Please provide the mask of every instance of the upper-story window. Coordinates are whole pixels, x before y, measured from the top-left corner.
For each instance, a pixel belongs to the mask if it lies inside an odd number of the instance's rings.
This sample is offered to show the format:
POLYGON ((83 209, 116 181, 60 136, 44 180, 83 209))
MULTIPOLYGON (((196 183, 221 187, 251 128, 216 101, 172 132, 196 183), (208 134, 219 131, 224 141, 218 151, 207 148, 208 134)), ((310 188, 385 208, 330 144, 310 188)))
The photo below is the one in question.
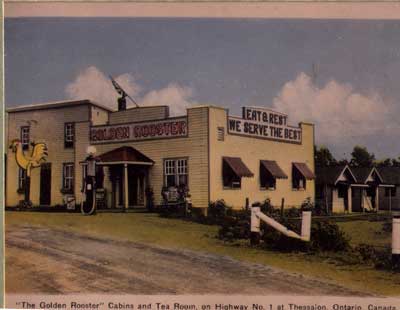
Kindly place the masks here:
POLYGON ((168 159, 164 160, 164 172, 165 178, 164 182, 166 187, 185 185, 188 185, 188 160, 185 158, 179 158, 177 159, 168 159))
POLYGON ((224 141, 225 131, 224 127, 218 127, 217 130, 217 140, 220 141, 224 141))
POLYGON ((65 148, 70 148, 74 147, 74 136, 75 132, 74 123, 65 123, 64 130, 64 140, 65 148))
POLYGON ((23 150, 25 150, 29 148, 30 134, 30 127, 28 126, 22 126, 21 129, 21 142, 23 150))

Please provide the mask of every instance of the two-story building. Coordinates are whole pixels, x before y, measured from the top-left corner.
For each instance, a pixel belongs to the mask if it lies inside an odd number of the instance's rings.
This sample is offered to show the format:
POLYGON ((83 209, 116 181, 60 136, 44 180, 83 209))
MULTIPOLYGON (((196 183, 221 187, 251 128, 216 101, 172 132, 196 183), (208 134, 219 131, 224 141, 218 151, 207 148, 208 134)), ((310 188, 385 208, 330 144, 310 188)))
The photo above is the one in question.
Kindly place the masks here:
MULTIPOLYGON (((65 203, 67 197, 74 197, 78 204, 82 198, 81 192, 87 146, 95 146, 100 178, 97 185, 105 194, 105 208, 129 208, 145 205, 147 188, 153 189, 155 204, 161 204, 161 189, 182 186, 188 187, 194 207, 206 208, 209 202, 224 199, 228 205, 238 208, 244 207, 246 198, 251 202, 270 198, 273 204, 280 205, 283 197, 286 206, 300 206, 308 196, 314 201, 314 125, 302 122, 297 126, 289 125, 288 115, 258 107, 243 107, 241 116, 231 116, 226 108, 211 106, 195 106, 187 109, 186 115, 170 118, 168 106, 152 106, 124 109, 116 111, 87 100, 78 100, 8 108, 7 137, 8 145, 15 139, 21 140, 23 155, 28 157, 33 147, 33 143, 44 142, 48 149, 48 157, 40 167, 32 170, 30 198, 34 206, 52 206, 65 203)), ((24 179, 26 175, 16 162, 14 150, 7 149, 6 206, 16 206, 24 197, 24 179)))

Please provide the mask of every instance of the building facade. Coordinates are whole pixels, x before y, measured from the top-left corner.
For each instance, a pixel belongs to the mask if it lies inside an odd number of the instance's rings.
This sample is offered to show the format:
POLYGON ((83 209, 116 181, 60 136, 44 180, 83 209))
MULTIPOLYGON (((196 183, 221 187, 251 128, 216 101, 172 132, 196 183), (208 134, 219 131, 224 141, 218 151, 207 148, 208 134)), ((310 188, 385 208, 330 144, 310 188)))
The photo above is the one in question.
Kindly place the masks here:
POLYGON ((347 165, 340 166, 316 167, 316 202, 322 206, 326 211, 334 213, 369 212, 374 211, 385 210, 389 211, 394 210, 400 210, 400 201, 398 191, 400 180, 400 167, 383 167, 379 168, 373 167, 350 167, 347 165))
MULTIPOLYGON (((7 138, 9 145, 17 139, 21 141, 23 155, 28 158, 33 151, 34 143, 45 142, 48 149, 48 157, 40 167, 32 170, 30 198, 34 206, 64 204, 67 198, 73 198, 78 203, 82 200, 81 189, 86 167, 85 161, 87 146, 95 146, 99 178, 96 186, 104 193, 104 208, 128 208, 145 205, 148 191, 152 189, 155 204, 162 204, 161 191, 166 188, 187 187, 194 207, 206 208, 210 202, 222 199, 235 208, 243 208, 248 198, 249 203, 270 198, 273 205, 280 205, 283 199, 286 207, 299 206, 308 196, 314 201, 314 125, 302 122, 297 127, 288 125, 288 115, 257 107, 243 107, 242 117, 230 116, 227 109, 211 106, 198 106, 187 109, 186 115, 170 118, 168 106, 153 106, 114 111, 87 100, 42 104, 8 109, 7 138)), ((17 165, 15 149, 7 149, 6 206, 17 206, 24 197, 24 171, 17 165)))

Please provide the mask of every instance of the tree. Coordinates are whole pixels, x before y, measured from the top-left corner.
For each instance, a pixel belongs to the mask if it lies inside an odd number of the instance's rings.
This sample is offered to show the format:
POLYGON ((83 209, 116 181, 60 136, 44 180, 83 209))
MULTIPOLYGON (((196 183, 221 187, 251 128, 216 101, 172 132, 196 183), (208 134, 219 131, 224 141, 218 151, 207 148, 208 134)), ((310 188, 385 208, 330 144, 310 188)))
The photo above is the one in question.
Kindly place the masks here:
POLYGON ((335 158, 333 156, 328 148, 324 146, 320 146, 319 148, 316 146, 314 146, 315 154, 315 165, 318 166, 331 166, 337 164, 337 162, 335 158))
POLYGON ((392 159, 392 166, 396 167, 400 167, 400 157, 397 158, 399 159, 392 159))
POLYGON ((392 165, 395 160, 396 159, 385 158, 387 159, 380 160, 375 162, 375 165, 378 167, 388 167, 392 166, 392 165))
POLYGON ((369 153, 366 147, 365 147, 357 145, 354 148, 352 154, 351 152, 352 157, 350 163, 352 166, 369 167, 373 166, 374 160, 375 160, 375 156, 373 153, 369 153))

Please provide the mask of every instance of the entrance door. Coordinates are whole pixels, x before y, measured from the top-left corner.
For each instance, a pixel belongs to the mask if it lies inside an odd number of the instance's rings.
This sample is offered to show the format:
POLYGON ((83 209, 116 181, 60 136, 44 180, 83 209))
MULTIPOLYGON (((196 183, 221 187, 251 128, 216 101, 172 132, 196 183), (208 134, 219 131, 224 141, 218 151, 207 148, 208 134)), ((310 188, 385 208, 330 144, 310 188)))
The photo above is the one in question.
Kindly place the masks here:
POLYGON ((50 205, 51 203, 51 163, 44 163, 41 165, 40 176, 40 205, 50 205))

